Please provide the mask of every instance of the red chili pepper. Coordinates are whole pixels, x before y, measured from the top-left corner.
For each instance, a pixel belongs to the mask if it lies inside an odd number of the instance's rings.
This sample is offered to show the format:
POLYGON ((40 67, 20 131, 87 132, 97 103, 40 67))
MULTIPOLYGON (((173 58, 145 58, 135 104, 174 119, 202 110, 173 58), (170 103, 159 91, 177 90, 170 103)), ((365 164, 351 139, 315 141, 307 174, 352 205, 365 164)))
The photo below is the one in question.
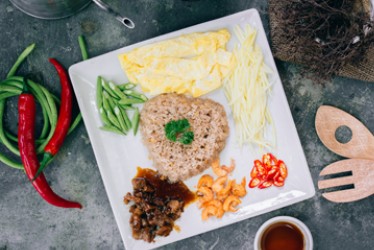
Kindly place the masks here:
POLYGON ((254 161, 254 165, 250 173, 251 179, 249 183, 249 187, 252 188, 257 187, 261 189, 267 188, 273 185, 278 187, 282 187, 288 174, 288 171, 286 166, 282 160, 278 160, 275 156, 270 153, 268 153, 262 156, 262 163, 259 159, 254 161))
POLYGON ((50 58, 49 60, 55 68, 58 74, 60 79, 61 89, 61 101, 58 120, 53 136, 45 147, 44 152, 43 159, 37 172, 35 178, 40 174, 47 165, 47 164, 59 150, 62 145, 65 138, 68 132, 70 126, 72 113, 72 98, 73 92, 67 72, 64 68, 56 59, 50 58))
POLYGON ((27 85, 27 81, 25 78, 24 83, 24 88, 22 93, 19 98, 18 107, 19 116, 18 139, 18 144, 23 165, 28 178, 31 180, 34 187, 43 199, 54 206, 66 208, 82 208, 81 204, 66 200, 55 194, 46 181, 44 174, 40 174, 34 181, 32 181, 39 167, 39 163, 36 152, 35 145, 34 131, 35 127, 35 115, 36 109, 35 100, 32 94, 28 92, 27 85))

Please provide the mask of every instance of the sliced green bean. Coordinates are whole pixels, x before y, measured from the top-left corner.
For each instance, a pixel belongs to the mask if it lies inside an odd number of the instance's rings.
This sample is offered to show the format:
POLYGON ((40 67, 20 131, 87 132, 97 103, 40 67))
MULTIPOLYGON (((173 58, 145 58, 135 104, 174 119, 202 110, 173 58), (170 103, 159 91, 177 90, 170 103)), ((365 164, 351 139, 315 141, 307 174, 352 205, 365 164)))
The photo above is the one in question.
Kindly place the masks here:
POLYGON ((104 90, 108 92, 108 94, 114 98, 119 99, 121 99, 121 97, 117 95, 114 91, 114 90, 111 89, 108 83, 106 83, 106 82, 103 78, 102 81, 102 86, 104 90))
POLYGON ((111 106, 109 104, 109 100, 108 102, 109 97, 108 93, 105 91, 103 91, 103 100, 102 98, 104 110, 108 111, 112 111, 111 106))
POLYGON ((120 123, 119 122, 116 116, 111 112, 107 111, 107 116, 112 125, 113 125, 119 129, 121 129, 120 123))
POLYGON ((102 105, 103 88, 101 83, 102 81, 101 75, 100 77, 99 75, 97 79, 96 92, 96 103, 99 110, 102 105))
POLYGON ((112 99, 114 98, 108 97, 107 96, 107 100, 111 108, 111 109, 113 112, 114 114, 114 109, 117 105, 116 102, 118 102, 112 99))
POLYGON ((138 134, 137 133, 140 119, 140 115, 139 110, 140 109, 136 108, 133 115, 132 119, 132 123, 134 135, 138 134))
POLYGON ((122 92, 126 95, 136 98, 140 99, 144 101, 146 101, 149 99, 143 94, 141 94, 133 90, 125 90, 122 92))
POLYGON ((103 123, 106 125, 111 125, 111 123, 108 118, 104 109, 103 108, 102 106, 99 110, 100 115, 103 123))
POLYGON ((118 88, 122 91, 126 90, 130 90, 136 87, 136 84, 130 83, 126 83, 124 84, 118 85, 118 88))
POLYGON ((121 91, 113 82, 109 82, 108 84, 109 86, 115 93, 120 99, 125 98, 127 97, 121 92, 121 91))
POLYGON ((137 104, 144 103, 144 100, 136 98, 131 98, 133 99, 128 98, 124 97, 126 98, 122 98, 121 101, 120 99, 118 103, 121 105, 126 105, 137 104))
POLYGON ((121 114, 128 129, 131 129, 132 125, 130 119, 129 119, 127 114, 126 111, 127 110, 121 109, 120 110, 121 114))
POLYGON ((26 58, 34 49, 35 47, 35 42, 27 47, 26 48, 19 56, 14 64, 11 68, 6 77, 7 78, 14 76, 19 66, 26 58))
POLYGON ((122 135, 124 135, 124 133, 122 132, 117 128, 113 126, 107 125, 101 127, 99 128, 105 131, 112 132, 122 135))
POLYGON ((120 107, 126 110, 135 110, 135 108, 128 104, 124 105, 126 104, 122 104, 118 103, 120 107))
POLYGON ((118 107, 117 105, 114 110, 115 114, 116 115, 119 122, 122 130, 125 134, 127 133, 129 129, 126 124, 124 120, 124 116, 123 118, 119 108, 118 107))

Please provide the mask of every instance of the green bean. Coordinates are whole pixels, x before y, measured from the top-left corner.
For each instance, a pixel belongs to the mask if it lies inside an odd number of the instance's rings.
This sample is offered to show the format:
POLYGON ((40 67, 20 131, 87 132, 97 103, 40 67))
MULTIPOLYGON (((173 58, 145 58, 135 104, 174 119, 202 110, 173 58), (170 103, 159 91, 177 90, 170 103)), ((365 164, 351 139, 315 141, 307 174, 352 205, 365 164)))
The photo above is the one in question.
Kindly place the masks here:
POLYGON ((122 131, 126 134, 129 129, 125 123, 124 118, 121 113, 119 108, 118 107, 117 105, 114 110, 115 114, 117 117, 121 127, 122 131))
POLYGON ((120 90, 113 82, 109 82, 108 84, 109 86, 115 93, 120 99, 125 98, 127 97, 120 91, 120 90))
POLYGON ((18 142, 18 140, 17 136, 16 136, 11 133, 7 131, 4 131, 5 136, 10 140, 14 142, 18 142))
POLYGON ((140 99, 144 101, 146 101, 149 99, 143 94, 141 94, 133 90, 126 90, 122 92, 124 93, 124 94, 132 97, 140 99))
POLYGON ((103 97, 102 102, 103 100, 103 106, 106 111, 110 111, 111 113, 112 109, 111 111, 111 106, 109 104, 109 100, 108 102, 109 96, 109 95, 104 89, 103 93, 103 97))
POLYGON ((124 135, 124 133, 122 132, 117 128, 113 126, 107 125, 101 127, 99 128, 105 131, 112 132, 122 135, 124 135))
POLYGON ((118 85, 118 88, 122 91, 126 90, 130 90, 136 87, 136 84, 130 83, 126 83, 124 84, 118 85))
POLYGON ((114 98, 108 97, 107 99, 113 113, 114 113, 114 108, 118 105, 116 103, 118 102, 112 99, 114 98))
POLYGON ((135 110, 135 108, 128 104, 124 105, 126 104, 122 104, 118 103, 120 107, 126 110, 135 110))
POLYGON ((136 134, 137 133, 140 119, 140 115, 139 110, 140 109, 136 108, 133 115, 132 119, 133 131, 135 136, 136 134))
POLYGON ((78 36, 78 41, 82 56, 83 61, 84 60, 87 60, 88 58, 88 54, 87 52, 85 40, 83 35, 79 35, 81 36, 78 36))
POLYGON ((102 105, 102 100, 103 90, 102 83, 101 85, 102 80, 101 76, 99 76, 97 77, 96 94, 96 103, 99 110, 102 105))
MULTIPOLYGON (((46 133, 47 133, 50 126, 50 121, 53 127, 53 119, 49 120, 49 114, 52 114, 52 110, 57 113, 56 108, 51 108, 47 105, 45 101, 46 97, 45 96, 40 89, 41 86, 29 80, 29 83, 31 91, 35 96, 37 101, 39 102, 42 108, 43 117, 44 123, 40 137, 35 141, 38 147, 41 143, 41 142, 45 140, 46 133)), ((22 92, 23 78, 15 76, 7 79, 0 83, 0 86, 9 86, 14 87, 19 89, 13 92, 7 92, 0 94, 3 96, 7 96, 9 97, 17 95, 22 92)), ((5 135, 11 140, 17 142, 18 140, 17 138, 13 138, 9 137, 10 133, 5 130, 5 135)), ((43 90, 51 96, 54 101, 57 98, 51 94, 45 89, 43 90)), ((10 150, 18 152, 18 147, 13 146, 10 150)), ((50 130, 50 136, 52 133, 50 130)), ((55 119, 57 122, 57 117, 55 119)), ((40 153, 40 148, 39 151, 40 153)))
MULTIPOLYGON (((19 157, 19 151, 16 145, 12 144, 10 140, 5 136, 5 134, 3 126, 3 119, 1 119, 0 126, 0 135, 1 141, 12 153, 18 155, 19 157)), ((1 101, 0 102, 0 117, 3 117, 4 113, 5 105, 5 101, 3 100, 1 101)))
POLYGON ((73 122, 68 131, 68 134, 70 134, 79 124, 82 120, 82 116, 80 112, 79 112, 77 116, 75 118, 73 122))
POLYGON ((111 123, 108 118, 104 109, 103 108, 102 106, 99 110, 100 115, 102 120, 105 125, 111 125, 111 123))
POLYGON ((121 129, 120 123, 119 122, 117 118, 112 112, 108 111, 107 112, 107 116, 112 125, 113 125, 119 129, 121 129))
POLYGON ((108 92, 108 94, 114 98, 119 99, 121 99, 121 97, 117 95, 114 91, 114 90, 111 89, 108 83, 106 83, 106 82, 103 78, 102 81, 102 86, 104 90, 108 92))
POLYGON ((0 153, 0 161, 9 166, 16 169, 22 169, 20 170, 24 169, 23 165, 22 164, 15 161, 11 159, 0 153))
MULTIPOLYGON (((14 76, 19 66, 32 51, 35 47, 35 44, 32 44, 23 51, 16 61, 7 75, 7 79, 0 81, 0 142, 11 152, 18 156, 19 156, 19 152, 17 143, 18 138, 6 130, 3 126, 3 119, 6 99, 10 97, 16 96, 22 93, 23 85, 23 77, 18 76, 14 76)), ((57 106, 61 103, 58 97, 52 94, 44 87, 28 79, 28 83, 31 92, 35 97, 37 102, 40 104, 43 116, 43 124, 42 131, 38 139, 35 140, 37 148, 37 155, 43 152, 45 146, 53 135, 56 127, 58 117, 57 106)), ((0 161, 9 166, 18 169, 23 169, 22 164, 0 153, 0 161)), ((68 134, 78 125, 82 118, 80 113, 79 113, 70 127, 68 134)))
POLYGON ((19 55, 19 56, 14 64, 11 68, 6 77, 7 78, 14 76, 19 66, 26 58, 34 49, 35 47, 35 43, 34 43, 30 45, 19 55))
MULTIPOLYGON (((0 100, 3 100, 8 98, 14 96, 14 93, 1 93, 0 96, 0 100)), ((17 95, 21 93, 23 91, 19 91, 19 93, 17 95)))
POLYGON ((129 119, 127 114, 125 110, 124 109, 120 109, 121 114, 128 129, 131 129, 132 125, 130 119, 129 119))
POLYGON ((139 99, 135 98, 129 99, 131 98, 123 98, 117 102, 121 105, 137 104, 144 103, 144 100, 139 99))

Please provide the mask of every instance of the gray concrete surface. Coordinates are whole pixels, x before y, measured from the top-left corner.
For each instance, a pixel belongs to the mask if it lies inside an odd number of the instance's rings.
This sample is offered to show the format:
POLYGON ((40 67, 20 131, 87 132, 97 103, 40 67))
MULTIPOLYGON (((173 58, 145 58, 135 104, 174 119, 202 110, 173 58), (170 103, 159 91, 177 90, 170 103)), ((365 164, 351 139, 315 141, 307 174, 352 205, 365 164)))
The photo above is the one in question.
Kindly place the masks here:
MULTIPOLYGON (((116 21, 93 5, 72 17, 55 21, 46 21, 35 19, 25 15, 16 9, 7 0, 1 0, 0 5, 0 78, 3 79, 19 53, 29 44, 35 41, 37 48, 22 66, 19 75, 32 71, 42 73, 45 85, 54 93, 59 94, 59 86, 56 82, 56 76, 46 59, 50 57, 56 57, 65 65, 70 65, 81 60, 77 39, 78 34, 86 35, 91 57, 152 37, 254 7, 258 9, 268 31, 267 1, 259 0, 255 1, 243 0, 198 0, 194 1, 170 0, 106 0, 114 7, 133 19, 138 26, 133 30, 126 30, 116 21)), ((82 202, 86 207, 82 211, 58 209, 47 205, 39 197, 22 172, 0 164, 0 249, 123 249, 123 244, 107 198, 86 130, 83 123, 68 139, 53 163, 45 172, 54 190, 68 198, 74 198, 82 202)), ((357 202, 345 204, 336 204, 326 201, 318 190, 316 196, 306 201, 229 226, 166 246, 162 249, 252 249, 255 232, 262 223, 272 217, 280 215, 294 216, 305 222, 313 234, 315 249, 372 249, 374 242, 373 196, 357 202)), ((314 120, 316 109, 323 104, 334 105, 353 114, 365 124, 370 130, 374 132, 374 84, 343 78, 335 78, 322 84, 317 84, 300 73, 300 68, 287 63, 277 62, 278 67, 292 112, 310 168, 315 185, 320 171, 325 166, 341 158, 324 147, 319 140, 314 130, 314 120)), ((15 100, 11 100, 8 105, 8 110, 4 123, 15 132, 16 126, 15 100)))

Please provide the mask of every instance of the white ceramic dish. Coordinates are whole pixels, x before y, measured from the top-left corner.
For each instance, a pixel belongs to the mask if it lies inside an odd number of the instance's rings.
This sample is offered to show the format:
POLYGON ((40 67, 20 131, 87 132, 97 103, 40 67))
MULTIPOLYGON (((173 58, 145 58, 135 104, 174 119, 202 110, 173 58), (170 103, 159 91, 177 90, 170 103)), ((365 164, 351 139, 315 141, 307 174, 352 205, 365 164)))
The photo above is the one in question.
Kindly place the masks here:
MULTIPOLYGON (((259 14, 254 8, 240 13, 184 29, 117 50, 108 53, 86 61, 73 65, 69 70, 75 92, 94 151, 111 206, 126 249, 145 249, 154 248, 212 230, 307 199, 314 196, 315 192, 310 173, 291 114, 283 88, 266 37, 259 14), (202 32, 226 28, 232 33, 234 26, 249 24, 258 30, 257 42, 262 49, 266 62, 272 69, 274 73, 270 79, 273 85, 273 92, 269 102, 269 107, 275 123, 277 134, 277 148, 271 151, 288 165, 289 174, 284 187, 280 188, 273 187, 261 190, 257 189, 248 189, 248 195, 243 199, 239 212, 226 214, 222 219, 212 219, 202 222, 201 213, 196 203, 188 206, 182 216, 176 223, 181 228, 180 232, 173 231, 168 237, 157 237, 154 244, 132 239, 129 223, 129 207, 123 204, 123 196, 132 189, 131 179, 136 175, 136 166, 151 167, 152 163, 148 158, 147 151, 141 141, 141 136, 121 136, 103 131, 98 128, 102 125, 95 102, 96 86, 96 79, 98 75, 118 83, 126 82, 127 78, 121 68, 117 56, 121 53, 148 44, 193 32, 202 32)), ((232 116, 222 89, 220 89, 206 96, 219 102, 224 106, 228 116, 230 129, 230 134, 225 148, 221 154, 221 162, 228 164, 231 157, 236 160, 237 166, 232 177, 240 181, 244 175, 249 180, 249 174, 255 159, 262 156, 258 153, 251 151, 249 147, 239 148, 235 141, 235 131, 232 116)), ((194 191, 199 175, 185 182, 194 191)), ((237 42, 233 35, 228 45, 230 51, 237 42)), ((210 169, 204 173, 212 173, 210 169)))
POLYGON ((309 229, 304 223, 297 219, 289 216, 279 216, 272 218, 267 221, 264 223, 262 225, 257 232, 255 237, 254 244, 254 249, 257 250, 261 250, 260 242, 261 238, 262 235, 267 228, 271 225, 280 222, 287 222, 299 228, 303 235, 304 241, 304 249, 307 250, 313 250, 313 240, 312 235, 309 229))

